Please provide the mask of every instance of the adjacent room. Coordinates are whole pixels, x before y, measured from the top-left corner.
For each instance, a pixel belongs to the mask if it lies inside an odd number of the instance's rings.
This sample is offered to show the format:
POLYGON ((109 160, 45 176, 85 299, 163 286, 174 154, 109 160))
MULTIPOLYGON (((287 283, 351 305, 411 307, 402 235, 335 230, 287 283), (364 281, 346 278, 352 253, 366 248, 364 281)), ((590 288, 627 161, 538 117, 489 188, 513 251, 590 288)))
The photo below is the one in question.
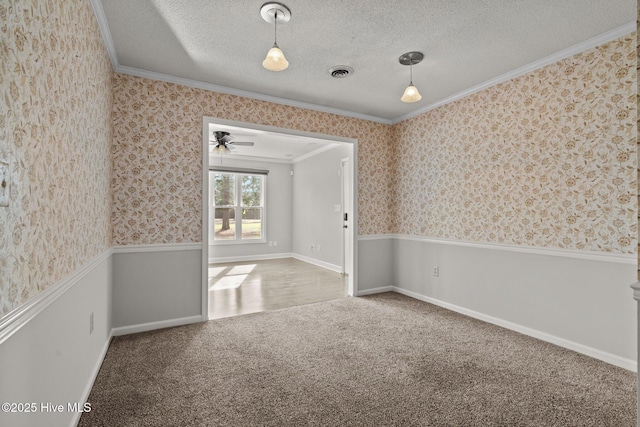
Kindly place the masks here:
POLYGON ((349 284, 353 262, 353 243, 352 222, 349 218, 353 211, 352 173, 353 145, 343 142, 210 122, 205 121, 208 168, 208 212, 204 212, 208 231, 208 277, 209 319, 213 319, 346 297, 353 294, 353 281, 349 284))
POLYGON ((638 418, 638 87, 638 4, 633 0, 444 2, 436 0, 286 2, 197 0, 190 2, 163 0, 7 0, 0 9, 0 426, 245 426, 249 425, 638 426, 638 418))

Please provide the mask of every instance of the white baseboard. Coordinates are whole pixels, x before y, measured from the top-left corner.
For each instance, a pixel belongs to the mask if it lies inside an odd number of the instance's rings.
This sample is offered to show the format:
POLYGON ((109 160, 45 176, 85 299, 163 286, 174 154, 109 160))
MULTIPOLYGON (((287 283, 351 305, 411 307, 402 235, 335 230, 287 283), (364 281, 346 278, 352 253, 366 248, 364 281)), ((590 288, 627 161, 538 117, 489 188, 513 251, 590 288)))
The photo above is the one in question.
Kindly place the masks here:
MULTIPOLYGON (((113 331, 111 331, 104 345, 100 355, 93 370, 80 400, 83 404, 88 402, 90 393, 92 389, 106 355, 110 345, 113 335, 113 331)), ((83 412, 76 412, 73 417, 71 427, 76 426, 78 423, 83 412)))
POLYGON ((436 305, 461 314, 517 332, 547 342, 563 347, 625 369, 635 372, 637 372, 637 361, 621 357, 546 333, 491 316, 420 294, 397 287, 391 286, 391 290, 398 293, 426 302, 436 305))
POLYGON ((318 266, 338 273, 342 273, 342 266, 336 265, 322 261, 302 255, 295 253, 277 253, 275 254, 253 255, 242 256, 209 258, 209 263, 243 262, 248 261, 253 261, 288 258, 292 258, 318 266))
POLYGON ((292 257, 301 261, 305 262, 327 269, 338 273, 342 273, 342 266, 336 265, 322 261, 295 253, 293 252, 292 257))
POLYGON ((359 296, 363 296, 381 293, 395 291, 396 288, 393 286, 382 286, 384 287, 379 287, 375 288, 360 290, 358 291, 356 296, 361 297, 359 296))
POLYGON ((128 326, 113 328, 112 331, 112 336, 118 336, 131 334, 159 329, 185 325, 194 323, 198 323, 203 321, 202 315, 198 315, 187 317, 146 323, 128 326))
POLYGON ((210 263, 221 263, 238 262, 251 261, 266 260, 288 258, 294 257, 292 253, 275 253, 273 254, 251 255, 241 256, 221 257, 209 258, 208 261, 210 263))

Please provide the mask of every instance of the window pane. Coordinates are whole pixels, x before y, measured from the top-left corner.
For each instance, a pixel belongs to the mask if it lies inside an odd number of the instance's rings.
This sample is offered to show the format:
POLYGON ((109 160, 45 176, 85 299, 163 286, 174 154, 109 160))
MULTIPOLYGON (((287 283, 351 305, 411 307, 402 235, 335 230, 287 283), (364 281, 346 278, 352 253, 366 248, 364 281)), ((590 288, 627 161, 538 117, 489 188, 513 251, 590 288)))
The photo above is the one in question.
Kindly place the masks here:
POLYGON ((235 206, 235 174, 216 173, 214 179, 214 186, 215 190, 214 201, 215 206, 235 206))
POLYGON ((235 232, 236 228, 235 219, 235 209, 231 208, 215 208, 214 227, 214 240, 235 240, 235 232))
POLYGON ((242 177, 242 206, 262 206, 262 176, 256 175, 246 175, 242 177))
POLYGON ((242 239, 262 239, 262 208, 244 208, 242 211, 242 239))

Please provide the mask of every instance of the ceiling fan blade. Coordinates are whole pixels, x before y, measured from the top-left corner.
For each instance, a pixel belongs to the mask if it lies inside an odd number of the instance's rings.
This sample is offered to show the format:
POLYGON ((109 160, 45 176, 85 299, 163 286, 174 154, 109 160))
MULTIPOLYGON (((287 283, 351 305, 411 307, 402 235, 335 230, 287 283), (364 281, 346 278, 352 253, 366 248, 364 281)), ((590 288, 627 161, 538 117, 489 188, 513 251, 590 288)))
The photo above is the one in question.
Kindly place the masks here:
POLYGON ((240 141, 236 141, 238 142, 232 142, 228 143, 231 144, 239 146, 254 146, 254 142, 240 141))

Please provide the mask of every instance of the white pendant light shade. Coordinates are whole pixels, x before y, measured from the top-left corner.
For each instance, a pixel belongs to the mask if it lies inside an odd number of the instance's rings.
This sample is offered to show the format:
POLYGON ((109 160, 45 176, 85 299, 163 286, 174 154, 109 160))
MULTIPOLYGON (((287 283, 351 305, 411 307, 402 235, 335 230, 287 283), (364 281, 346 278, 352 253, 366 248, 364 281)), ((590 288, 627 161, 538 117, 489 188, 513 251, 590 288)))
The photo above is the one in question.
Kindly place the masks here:
POLYGON ((262 64, 265 69, 272 71, 280 71, 284 70, 288 68, 289 64, 283 53, 274 42, 274 45, 269 51, 265 59, 262 64))
POLYGON ((421 62, 423 58, 423 53, 414 51, 406 53, 400 56, 399 61, 402 65, 408 65, 410 68, 410 75, 411 77, 409 86, 405 90, 401 98, 401 101, 407 103, 419 102, 422 98, 417 88, 413 85, 412 78, 412 66, 421 62))
POLYGON ((406 103, 410 103, 420 101, 422 98, 417 88, 412 84, 410 84, 405 90, 400 100, 406 103))
POLYGON ((291 17, 291 12, 288 7, 283 4, 275 2, 267 2, 261 8, 261 16, 266 21, 274 24, 274 42, 273 46, 269 51, 265 59, 262 64, 265 69, 272 71, 282 71, 288 68, 289 64, 282 51, 277 44, 277 27, 278 23, 283 24, 287 23, 291 17))

